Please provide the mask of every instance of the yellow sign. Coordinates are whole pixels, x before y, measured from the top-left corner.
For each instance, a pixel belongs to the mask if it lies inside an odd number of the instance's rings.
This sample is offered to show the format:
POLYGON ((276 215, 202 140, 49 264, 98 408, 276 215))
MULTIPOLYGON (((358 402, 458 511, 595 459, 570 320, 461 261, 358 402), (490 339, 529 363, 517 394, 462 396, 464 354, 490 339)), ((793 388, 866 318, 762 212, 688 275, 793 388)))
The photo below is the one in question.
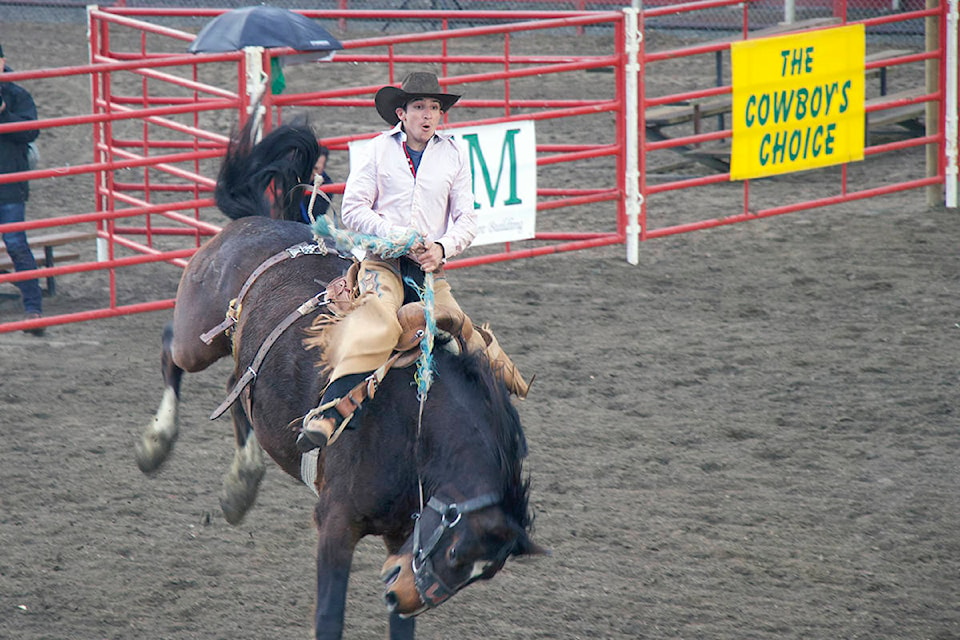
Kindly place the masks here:
POLYGON ((862 160, 864 145, 864 72, 865 44, 864 25, 858 24, 810 32, 736 42, 731 47, 733 90, 733 136, 730 178, 736 180, 767 176, 862 160))

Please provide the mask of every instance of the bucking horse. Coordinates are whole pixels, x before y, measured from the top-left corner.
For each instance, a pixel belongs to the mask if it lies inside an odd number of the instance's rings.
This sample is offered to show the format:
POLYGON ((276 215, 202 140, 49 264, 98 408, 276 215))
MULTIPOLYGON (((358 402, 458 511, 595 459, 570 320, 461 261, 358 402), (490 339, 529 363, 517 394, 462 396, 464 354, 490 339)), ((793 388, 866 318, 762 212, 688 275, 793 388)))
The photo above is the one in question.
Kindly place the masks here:
POLYGON ((356 543, 367 535, 381 536, 388 554, 381 573, 391 639, 413 639, 416 615, 438 605, 475 580, 492 578, 510 556, 544 553, 530 538, 529 479, 522 470, 527 445, 518 414, 503 383, 494 375, 484 355, 436 347, 433 353, 434 381, 422 403, 417 391, 416 367, 390 367, 354 421, 359 422, 320 452, 299 453, 296 428, 305 414, 316 405, 326 382, 317 351, 304 346, 315 316, 333 303, 330 291, 352 262, 300 220, 301 185, 311 174, 319 149, 314 131, 305 124, 283 125, 254 145, 246 127, 229 145, 214 194, 218 206, 232 221, 198 250, 181 275, 172 322, 163 332, 161 364, 165 387, 159 408, 136 446, 137 463, 146 474, 158 470, 170 453, 179 433, 178 406, 183 372, 198 372, 229 355, 235 362, 223 404, 210 417, 230 411, 237 445, 233 463, 224 478, 221 506, 228 522, 238 524, 253 504, 265 469, 263 450, 287 473, 307 485, 316 498, 314 517, 318 535, 315 629, 317 639, 337 639, 342 635, 349 572, 356 543))

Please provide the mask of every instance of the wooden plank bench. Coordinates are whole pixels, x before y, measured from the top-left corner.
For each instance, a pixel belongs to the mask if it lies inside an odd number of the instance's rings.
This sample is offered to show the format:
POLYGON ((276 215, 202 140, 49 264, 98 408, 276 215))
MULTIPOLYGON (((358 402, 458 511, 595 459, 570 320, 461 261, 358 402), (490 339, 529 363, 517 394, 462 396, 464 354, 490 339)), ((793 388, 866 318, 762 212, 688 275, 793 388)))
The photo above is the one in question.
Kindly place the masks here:
MULTIPOLYGON (((893 125, 902 126, 910 135, 921 136, 926 135, 924 120, 926 105, 925 101, 911 104, 889 106, 866 114, 866 122, 865 135, 869 136, 872 130, 893 125)), ((689 148, 683 152, 686 157, 709 166, 722 166, 729 167, 731 148, 729 140, 722 143, 698 148, 689 148)), ((867 99, 864 107, 915 98, 926 93, 921 87, 867 99)))
MULTIPOLYGON (((894 105, 866 114, 866 126, 865 133, 868 137, 871 131, 885 126, 898 125, 907 130, 910 134, 918 136, 926 135, 924 121, 926 102, 921 102, 904 105, 894 105)), ((721 171, 728 171, 731 151, 730 140, 701 147, 685 147, 680 152, 688 159, 721 171)), ((919 87, 891 94, 879 96, 865 100, 865 107, 915 98, 926 93, 924 89, 919 87)))
MULTIPOLYGON (((895 58, 914 53, 916 51, 905 49, 887 49, 865 55, 865 63, 871 63, 895 58)), ((879 90, 881 95, 887 94, 887 73, 888 65, 883 65, 865 70, 865 76, 867 80, 875 77, 879 77, 879 90)))
MULTIPOLYGON (((77 230, 58 232, 41 235, 28 235, 28 241, 38 266, 51 267, 64 262, 74 261, 80 259, 80 253, 76 251, 58 248, 69 244, 93 239, 97 237, 96 231, 77 230)), ((7 252, 5 247, 0 247, 0 271, 12 271, 14 267, 12 259, 7 252)), ((46 281, 46 293, 51 296, 56 294, 56 285, 54 276, 47 276, 46 281)))
POLYGON ((927 102, 921 102, 897 105, 895 101, 914 99, 928 92, 922 86, 895 93, 879 96, 865 101, 865 107, 888 103, 894 103, 893 105, 866 114, 867 122, 867 130, 893 125, 898 125, 906 129, 912 134, 919 136, 926 135, 924 120, 927 102))
POLYGON ((676 125, 698 120, 707 117, 729 113, 732 106, 732 93, 704 99, 691 100, 681 104, 672 104, 653 107, 646 111, 645 118, 647 128, 659 129, 663 127, 676 125))

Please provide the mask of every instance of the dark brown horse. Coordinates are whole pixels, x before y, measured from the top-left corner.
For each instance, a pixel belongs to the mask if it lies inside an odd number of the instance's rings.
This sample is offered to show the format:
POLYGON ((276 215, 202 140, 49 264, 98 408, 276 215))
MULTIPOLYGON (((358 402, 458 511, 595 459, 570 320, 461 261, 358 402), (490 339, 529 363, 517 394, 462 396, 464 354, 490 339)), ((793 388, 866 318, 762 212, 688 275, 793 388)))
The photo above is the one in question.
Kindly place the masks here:
POLYGON ((249 383, 231 408, 237 447, 234 462, 225 479, 221 502, 226 520, 237 524, 253 504, 264 469, 261 447, 286 472, 311 487, 317 495, 315 518, 318 532, 316 638, 341 638, 349 572, 355 546, 364 535, 380 535, 389 554, 382 572, 391 638, 414 638, 414 615, 437 605, 473 581, 493 577, 509 556, 541 552, 528 536, 531 522, 528 505, 528 483, 521 470, 527 447, 519 419, 505 389, 482 356, 458 355, 441 349, 435 353, 436 376, 421 413, 413 369, 393 369, 341 437, 318 455, 298 453, 294 426, 316 404, 325 383, 316 365, 319 353, 305 349, 302 342, 313 319, 312 302, 321 300, 325 286, 350 264, 333 252, 326 254, 285 250, 314 241, 308 225, 269 217, 294 216, 286 185, 304 181, 315 158, 316 137, 304 127, 283 127, 255 147, 235 144, 227 154, 218 187, 218 203, 234 220, 197 252, 184 272, 178 290, 173 322, 164 332, 162 358, 165 391, 161 405, 137 447, 137 462, 145 473, 160 468, 178 435, 177 406, 183 371, 196 372, 233 353, 236 365, 228 390, 248 372, 249 383), (219 324, 246 283, 231 339, 221 332, 204 341, 199 337, 219 324), (262 197, 269 184, 277 188, 274 199, 262 197), (272 257, 277 264, 261 268, 272 257))

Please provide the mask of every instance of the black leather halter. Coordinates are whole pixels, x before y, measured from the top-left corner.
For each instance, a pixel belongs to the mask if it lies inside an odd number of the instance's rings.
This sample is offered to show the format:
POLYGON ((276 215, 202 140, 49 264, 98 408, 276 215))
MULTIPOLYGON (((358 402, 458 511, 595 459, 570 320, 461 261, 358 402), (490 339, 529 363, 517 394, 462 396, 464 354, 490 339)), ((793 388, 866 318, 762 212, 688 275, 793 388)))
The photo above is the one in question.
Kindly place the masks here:
MULTIPOLYGON (((435 607, 451 597, 458 591, 480 577, 476 575, 462 584, 450 587, 437 575, 433 567, 432 556, 441 540, 447 532, 452 530, 460 524, 464 515, 498 504, 501 498, 496 493, 487 493, 461 503, 445 503, 434 495, 428 500, 427 506, 440 514, 441 520, 424 545, 421 541, 421 530, 422 512, 417 514, 414 529, 414 542, 412 567, 417 591, 425 605, 429 608, 435 607)), ((507 544, 491 563, 503 561, 513 548, 513 544, 507 544)))

